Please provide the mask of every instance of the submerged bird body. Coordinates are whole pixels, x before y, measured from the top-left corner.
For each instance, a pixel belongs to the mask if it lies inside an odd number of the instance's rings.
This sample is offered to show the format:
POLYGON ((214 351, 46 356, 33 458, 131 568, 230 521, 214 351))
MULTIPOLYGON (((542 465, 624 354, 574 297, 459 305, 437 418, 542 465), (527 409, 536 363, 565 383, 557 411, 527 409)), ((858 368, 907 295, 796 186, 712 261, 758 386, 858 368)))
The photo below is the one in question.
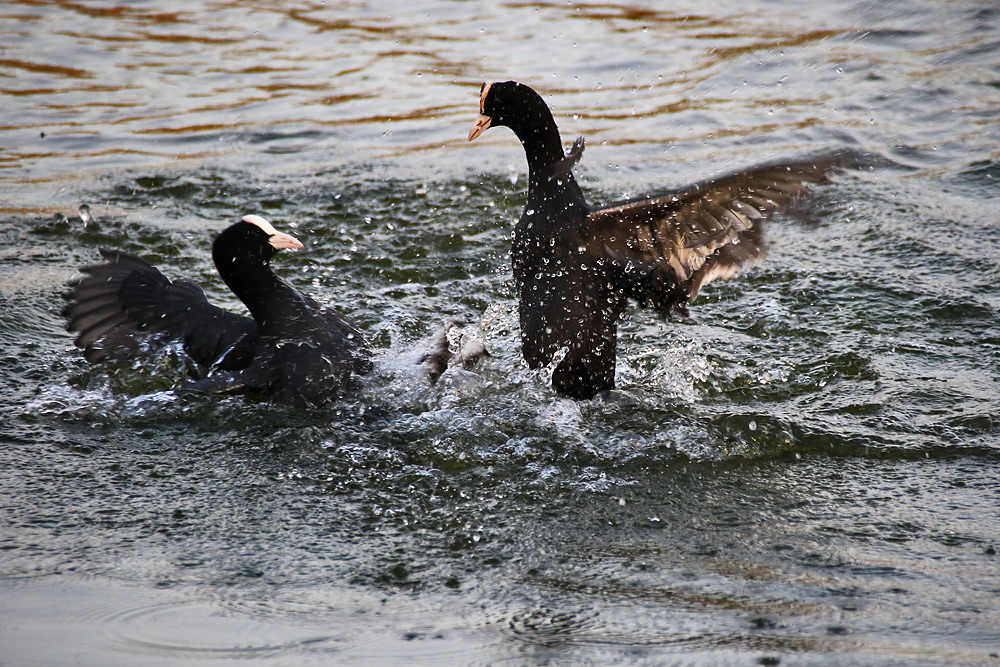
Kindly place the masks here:
POLYGON ((251 389, 265 393, 278 402, 294 405, 320 405, 336 398, 353 375, 366 373, 371 367, 369 351, 363 336, 353 323, 334 309, 317 303, 277 277, 270 268, 270 259, 280 249, 301 249, 299 241, 276 230, 260 216, 247 216, 221 233, 213 242, 213 259, 223 281, 249 309, 251 317, 235 314, 210 304, 200 287, 188 281, 167 279, 153 265, 133 255, 101 249, 107 263, 81 269, 85 276, 72 282, 64 315, 70 320, 67 329, 80 332, 76 342, 90 362, 133 351, 136 334, 148 333, 181 340, 190 358, 212 371, 207 378, 182 386, 180 392, 227 392, 251 389))
POLYGON ((618 322, 630 298, 667 316, 675 312, 683 315, 702 286, 714 279, 732 277, 765 256, 763 219, 770 214, 785 209, 795 199, 806 193, 808 184, 827 182, 827 173, 844 161, 842 154, 759 166, 656 196, 590 209, 571 171, 584 151, 581 137, 566 156, 557 127, 546 102, 532 89, 515 81, 483 84, 479 117, 469 136, 470 141, 492 126, 503 125, 511 129, 523 145, 529 168, 528 193, 524 211, 515 226, 512 243, 512 265, 518 301, 523 356, 531 368, 551 367, 553 388, 573 398, 588 398, 614 387, 618 322))

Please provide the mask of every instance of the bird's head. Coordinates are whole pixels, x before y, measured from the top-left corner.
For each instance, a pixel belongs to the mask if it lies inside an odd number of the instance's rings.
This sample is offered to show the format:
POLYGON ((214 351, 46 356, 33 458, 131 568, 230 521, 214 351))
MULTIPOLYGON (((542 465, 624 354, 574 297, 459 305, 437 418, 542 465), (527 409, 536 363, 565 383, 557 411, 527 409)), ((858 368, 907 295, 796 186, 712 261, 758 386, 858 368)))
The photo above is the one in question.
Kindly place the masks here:
POLYGON ((243 217, 241 222, 236 225, 248 244, 258 244, 264 249, 269 250, 269 256, 278 250, 285 249, 295 251, 303 248, 303 244, 293 236, 276 230, 269 221, 259 215, 251 214, 243 217))
POLYGON ((483 83, 480 95, 480 114, 469 134, 469 141, 474 140, 487 129, 496 126, 507 126, 519 134, 519 129, 533 125, 543 126, 551 122, 551 113, 541 96, 525 84, 513 81, 483 83))

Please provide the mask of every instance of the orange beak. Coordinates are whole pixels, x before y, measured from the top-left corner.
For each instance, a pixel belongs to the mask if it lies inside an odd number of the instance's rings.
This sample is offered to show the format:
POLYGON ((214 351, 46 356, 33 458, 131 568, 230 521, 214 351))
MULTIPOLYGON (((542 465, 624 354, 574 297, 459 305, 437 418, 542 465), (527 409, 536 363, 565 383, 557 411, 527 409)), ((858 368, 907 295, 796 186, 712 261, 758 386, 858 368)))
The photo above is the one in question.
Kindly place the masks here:
POLYGON ((468 137, 468 141, 472 141, 490 127, 492 121, 491 117, 484 115, 480 115, 471 129, 468 137))
POLYGON ((291 235, 276 231, 274 234, 269 237, 268 242, 276 249, 286 249, 294 251, 301 249, 304 247, 300 241, 291 235))

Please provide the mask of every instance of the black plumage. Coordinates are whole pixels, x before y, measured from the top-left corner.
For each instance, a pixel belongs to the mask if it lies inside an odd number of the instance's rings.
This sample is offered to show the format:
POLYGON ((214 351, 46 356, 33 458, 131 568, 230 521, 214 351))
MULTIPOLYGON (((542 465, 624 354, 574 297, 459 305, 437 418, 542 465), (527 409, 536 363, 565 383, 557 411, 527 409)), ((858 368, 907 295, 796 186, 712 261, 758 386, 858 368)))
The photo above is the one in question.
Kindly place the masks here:
POLYGON ((279 249, 301 249, 299 240, 275 230, 264 218, 250 214, 218 235, 211 248, 214 262, 223 281, 248 308, 250 316, 236 314, 210 304, 201 288, 188 280, 170 280, 144 259, 118 251, 100 249, 106 263, 81 268, 83 276, 71 281, 63 314, 69 319, 67 330, 80 332, 75 341, 90 363, 134 352, 137 340, 147 333, 169 340, 181 340, 189 357, 211 371, 206 378, 180 387, 180 392, 228 392, 250 389, 266 393, 278 402, 294 405, 320 405, 336 398, 352 376, 367 373, 371 367, 370 351, 362 334, 353 323, 333 308, 321 305, 275 276, 269 262, 279 249))
POLYGON ((513 271, 517 293, 523 355, 531 368, 553 366, 552 384, 561 393, 576 398, 588 398, 614 387, 617 323, 630 298, 666 316, 676 312, 683 316, 703 285, 715 279, 729 278, 765 258, 764 219, 770 214, 787 209, 792 201, 806 194, 810 185, 828 182, 829 173, 849 160, 846 153, 784 161, 750 168, 651 197, 645 197, 591 209, 571 172, 585 148, 582 136, 565 155, 558 128, 545 101, 527 85, 511 81, 484 84, 481 90, 480 116, 469 135, 470 142, 491 126, 508 126, 523 144, 529 169, 527 202, 514 230, 512 246, 513 271))

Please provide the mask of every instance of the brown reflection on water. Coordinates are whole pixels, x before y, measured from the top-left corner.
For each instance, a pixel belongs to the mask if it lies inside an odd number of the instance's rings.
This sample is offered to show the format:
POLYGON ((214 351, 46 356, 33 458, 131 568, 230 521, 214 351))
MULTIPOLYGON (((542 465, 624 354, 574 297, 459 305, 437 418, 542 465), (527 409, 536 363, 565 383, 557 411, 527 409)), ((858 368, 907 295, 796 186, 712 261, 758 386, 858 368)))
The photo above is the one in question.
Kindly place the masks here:
MULTIPOLYGON (((147 11, 142 7, 138 7, 133 4, 122 4, 109 7, 97 7, 83 3, 60 0, 54 3, 64 9, 72 11, 88 17, 133 20, 140 20, 153 23, 182 23, 179 12, 163 12, 147 11)), ((35 4, 29 1, 23 4, 35 4)), ((20 4, 16 2, 11 4, 20 4)))
POLYGON ((32 72, 36 72, 60 76, 80 78, 91 78, 92 74, 84 70, 75 68, 10 59, 0 59, 0 67, 19 69, 32 72))
POLYGON ((783 34, 779 33, 765 34, 704 34, 699 37, 707 39, 736 39, 751 38, 755 41, 748 44, 728 47, 714 47, 708 53, 719 61, 726 61, 757 52, 795 48, 833 38, 845 34, 843 30, 818 30, 799 34, 783 34))
MULTIPOLYGON (((0 181, 42 180, 106 169, 109 153, 131 156, 119 167, 155 170, 200 166, 203 156, 233 155, 267 169, 309 169, 318 164, 415 160, 460 175, 470 163, 465 131, 481 81, 515 78, 530 83, 550 100, 565 135, 586 134, 590 146, 607 146, 610 156, 586 165, 655 158, 664 144, 693 146, 768 138, 779 143, 836 130, 858 135, 879 132, 919 145, 940 143, 940 121, 919 132, 891 125, 897 119, 929 124, 938 105, 929 97, 907 110, 909 96, 898 93, 896 107, 887 110, 883 98, 895 91, 929 88, 928 81, 990 80, 989 59, 973 55, 990 47, 990 33, 935 38, 932 29, 862 31, 850 17, 819 4, 795 10, 755 3, 714 15, 624 2, 402 3, 245 3, 233 1, 176 5, 165 1, 104 7, 80 2, 37 3, 33 0, 13 0, 5 5, 0 35, 6 46, 0 65, 0 90, 4 111, 0 181), (277 161, 254 135, 270 135, 276 128, 317 129, 332 136, 297 147, 297 161, 277 161), (191 151, 190 140, 217 141, 212 150, 191 151), (632 158, 614 149, 646 146, 641 155, 632 158), (878 108, 880 127, 870 128, 878 108)), ((995 88, 981 86, 954 96, 953 109, 974 119, 960 126, 965 139, 996 116, 983 113, 995 88)), ((484 151, 504 160, 518 149, 499 131, 483 138, 484 151)))

